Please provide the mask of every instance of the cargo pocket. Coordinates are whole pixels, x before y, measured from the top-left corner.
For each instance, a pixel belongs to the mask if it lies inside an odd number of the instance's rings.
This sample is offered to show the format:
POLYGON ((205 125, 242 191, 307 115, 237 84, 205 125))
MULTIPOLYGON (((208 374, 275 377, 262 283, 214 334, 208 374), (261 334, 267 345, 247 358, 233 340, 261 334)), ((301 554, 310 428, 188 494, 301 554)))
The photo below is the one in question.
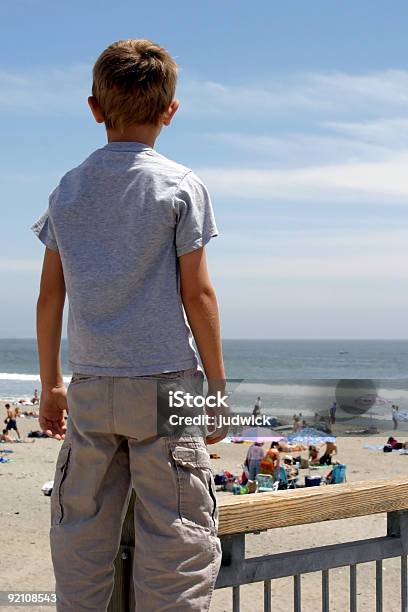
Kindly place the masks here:
POLYGON ((204 444, 194 443, 187 444, 179 441, 170 443, 170 451, 171 459, 177 478, 179 517, 183 523, 208 529, 213 532, 217 532, 218 524, 218 510, 213 475, 211 469, 210 457, 204 444))
POLYGON ((66 477, 68 470, 71 452, 71 447, 69 443, 65 446, 62 446, 58 455, 52 492, 51 499, 51 524, 54 525, 59 524, 63 521, 64 515, 63 490, 66 477))

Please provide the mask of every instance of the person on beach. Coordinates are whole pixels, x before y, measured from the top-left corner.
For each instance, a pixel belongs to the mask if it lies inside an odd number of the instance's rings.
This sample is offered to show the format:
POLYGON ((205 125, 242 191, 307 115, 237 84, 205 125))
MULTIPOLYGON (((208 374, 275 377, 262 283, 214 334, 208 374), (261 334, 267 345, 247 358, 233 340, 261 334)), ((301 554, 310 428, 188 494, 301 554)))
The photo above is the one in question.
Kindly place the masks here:
POLYGON ((262 397, 258 396, 254 406, 253 412, 253 416, 260 416, 261 412, 261 398, 262 397))
POLYGON ((122 527, 132 488, 137 492, 134 512, 135 536, 133 576, 137 608, 147 612, 174 610, 178 612, 207 611, 222 558, 218 534, 218 508, 207 445, 219 441, 228 433, 225 429, 191 435, 177 429, 158 435, 156 406, 176 384, 202 391, 204 378, 193 343, 193 335, 212 396, 226 389, 217 301, 206 265, 205 245, 218 234, 208 190, 194 172, 156 152, 154 144, 163 126, 169 126, 180 104, 175 98, 177 66, 166 50, 151 41, 131 39, 110 44, 94 64, 92 94, 88 101, 96 122, 105 124, 108 143, 63 177, 51 195, 48 208, 31 229, 46 246, 37 309, 37 336, 41 379, 40 428, 63 440, 57 461, 51 501, 50 543, 55 576, 58 612, 107 611, 114 584, 114 560, 118 552, 122 527), (66 392, 61 371, 60 346, 63 307, 66 293, 69 299, 68 333, 69 362, 74 374, 66 392), (64 412, 69 407, 69 416, 65 425, 64 412))
POLYGON ((3 429, 0 438, 0 442, 11 443, 33 443, 36 441, 34 440, 24 440, 21 438, 13 438, 8 434, 7 429, 3 429))
POLYGON ((298 479, 299 475, 299 471, 296 465, 294 460, 295 459, 288 455, 286 457, 285 455, 283 462, 283 466, 286 472, 288 483, 296 483, 298 479))
POLYGON ((19 440, 21 439, 21 436, 17 426, 17 420, 16 420, 19 415, 18 408, 12 409, 9 403, 5 404, 6 412, 6 419, 3 421, 6 425, 6 435, 8 435, 11 430, 15 431, 19 440))
POLYGON ((398 427, 398 410, 399 412, 398 406, 394 405, 392 405, 392 414, 393 428, 395 431, 398 427))
POLYGON ((401 442, 392 436, 390 437, 389 437, 385 445, 384 446, 385 451, 390 450, 397 450, 406 449, 408 446, 408 442, 401 442))
POLYGON ((331 465, 333 456, 338 453, 337 452, 337 445, 333 442, 328 441, 325 443, 326 447, 323 454, 322 455, 319 460, 321 466, 322 465, 331 465))
POLYGON ((260 472, 259 473, 271 475, 276 478, 280 464, 279 442, 273 441, 271 444, 270 448, 260 462, 259 468, 260 472))
POLYGON ((35 388, 33 398, 31 399, 31 403, 34 405, 39 404, 39 399, 38 390, 36 389, 35 388))
POLYGON ((308 450, 308 457, 309 463, 310 465, 314 465, 319 464, 319 450, 317 446, 315 445, 309 445, 308 450))
POLYGON ((287 452, 285 453, 293 452, 302 451, 306 450, 306 448, 303 444, 299 443, 289 443, 283 440, 279 441, 281 442, 276 442, 274 443, 280 452, 287 452))
POLYGON ((331 424, 335 424, 336 420, 337 403, 335 400, 331 405, 329 413, 330 421, 331 424))
POLYGON ((7 429, 3 429, 0 437, 0 441, 2 442, 6 442, 11 443, 15 442, 14 438, 11 437, 8 433, 7 429))
POLYGON ((263 448, 263 442, 255 442, 249 447, 246 458, 245 463, 248 470, 248 476, 249 480, 255 480, 259 472, 260 467, 260 463, 263 458, 265 454, 263 448))
POLYGON ((34 418, 38 418, 39 414, 37 411, 33 410, 26 410, 22 412, 21 416, 29 417, 34 418))

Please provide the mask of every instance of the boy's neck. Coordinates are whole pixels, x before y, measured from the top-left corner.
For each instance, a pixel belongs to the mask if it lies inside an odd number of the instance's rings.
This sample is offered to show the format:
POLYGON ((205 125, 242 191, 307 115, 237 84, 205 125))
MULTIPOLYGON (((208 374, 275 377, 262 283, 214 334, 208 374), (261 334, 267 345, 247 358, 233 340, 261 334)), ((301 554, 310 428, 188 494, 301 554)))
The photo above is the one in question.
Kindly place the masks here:
POLYGON ((133 141, 145 144, 153 148, 156 140, 161 130, 161 125, 158 126, 147 124, 139 125, 126 127, 123 131, 107 128, 107 136, 108 142, 129 142, 133 141))

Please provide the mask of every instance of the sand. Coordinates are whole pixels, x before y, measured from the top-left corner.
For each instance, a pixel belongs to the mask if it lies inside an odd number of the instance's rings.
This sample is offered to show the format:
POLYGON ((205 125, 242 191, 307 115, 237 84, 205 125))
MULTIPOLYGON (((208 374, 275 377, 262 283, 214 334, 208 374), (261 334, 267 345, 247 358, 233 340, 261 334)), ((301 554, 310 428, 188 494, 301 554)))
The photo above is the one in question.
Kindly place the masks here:
MULTIPOLYGON (((11 463, 0 464, 2 548, 2 570, 0 580, 0 590, 53 590, 54 584, 48 537, 50 498, 42 495, 41 488, 46 481, 53 479, 55 462, 61 443, 57 440, 40 438, 33 443, 17 444, 1 444, 0 449, 9 448, 15 453, 7 455, 15 460, 11 463)), ((253 556, 384 535, 386 527, 385 515, 372 516, 268 531, 259 535, 247 535, 247 556, 253 556)), ((347 478, 349 482, 367 479, 388 478, 408 474, 408 457, 395 453, 383 453, 363 449, 363 444, 381 445, 387 433, 379 437, 338 438, 339 459, 347 464, 347 478)), ((358 567, 359 612, 371 612, 375 610, 375 564, 365 564, 358 567)), ((221 459, 211 461, 215 472, 227 469, 238 474, 247 449, 247 445, 221 444, 211 446, 210 451, 220 454, 221 459)), ((399 611, 399 559, 384 561, 384 600, 388 612, 399 611)), ((331 612, 343 612, 348 609, 348 567, 331 571, 330 585, 331 612)), ((303 612, 321 608, 321 584, 319 575, 309 574, 302 578, 303 612)), ((286 612, 293 607, 292 579, 280 579, 273 583, 273 612, 286 612)), ((241 610, 255 612, 262 609, 263 584, 256 584, 241 588, 241 610)), ((231 611, 231 589, 215 591, 210 612, 231 611)), ((39 429, 38 419, 18 418, 18 427, 24 436, 31 430, 39 429)), ((50 610, 54 607, 33 607, 28 610, 50 610)), ((0 406, 0 414, 5 416, 4 401, 0 406)), ((4 611, 17 609, 3 606, 4 611)))

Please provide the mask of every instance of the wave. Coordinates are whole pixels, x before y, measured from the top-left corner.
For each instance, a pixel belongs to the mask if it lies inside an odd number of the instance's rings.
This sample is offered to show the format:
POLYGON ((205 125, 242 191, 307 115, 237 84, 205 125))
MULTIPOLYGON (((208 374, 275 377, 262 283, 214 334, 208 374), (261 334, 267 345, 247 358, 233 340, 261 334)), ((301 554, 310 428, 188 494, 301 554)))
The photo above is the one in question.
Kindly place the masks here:
MULTIPOLYGON (((17 381, 40 382, 40 378, 39 374, 30 374, 12 373, 0 372, 0 380, 5 380, 9 381, 13 380, 17 381)), ((68 382, 72 379, 70 375, 64 375, 63 378, 64 382, 68 382)))

